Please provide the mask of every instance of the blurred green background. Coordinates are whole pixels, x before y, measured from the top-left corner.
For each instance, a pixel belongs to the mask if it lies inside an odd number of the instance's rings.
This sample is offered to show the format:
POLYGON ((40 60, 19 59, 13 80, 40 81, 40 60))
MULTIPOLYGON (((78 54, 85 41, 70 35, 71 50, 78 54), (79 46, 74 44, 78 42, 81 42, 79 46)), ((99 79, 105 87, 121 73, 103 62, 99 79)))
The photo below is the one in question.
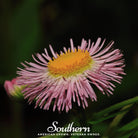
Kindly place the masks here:
MULTIPOLYGON (((20 67, 20 62, 27 61, 31 61, 32 59, 31 55, 39 52, 42 53, 44 48, 48 48, 49 43, 53 46, 54 50, 59 52, 63 46, 68 47, 70 46, 69 39, 73 38, 75 46, 81 44, 81 39, 85 38, 87 41, 90 37, 94 42, 99 37, 107 39, 106 44, 111 40, 115 40, 114 48, 119 48, 123 52, 126 66, 124 71, 128 74, 124 78, 121 85, 117 85, 113 95, 109 97, 102 95, 96 88, 95 90, 99 101, 93 103, 89 101, 89 107, 84 111, 86 115, 86 119, 89 118, 92 113, 98 111, 116 103, 133 97, 137 95, 138 87, 138 34, 137 36, 138 28, 138 17, 137 13, 138 5, 138 0, 121 0, 123 1, 115 0, 85 0, 87 1, 79 0, 66 0, 68 1, 60 0, 9 0, 1 0, 0 3, 0 137, 5 138, 5 137, 16 138, 28 138, 35 137, 38 132, 44 132, 46 128, 50 125, 53 120, 58 120, 60 124, 64 125, 75 116, 79 117, 80 114, 74 109, 67 114, 65 112, 61 113, 49 111, 45 111, 38 109, 33 109, 34 105, 28 105, 27 101, 13 101, 7 96, 3 86, 5 80, 10 80, 16 76, 17 67, 20 67)), ((138 112, 136 110, 128 114, 126 119, 124 119, 122 123, 126 122, 137 116, 138 112)), ((99 127, 98 131, 102 133, 102 129, 104 129, 108 123, 107 121, 99 127)))

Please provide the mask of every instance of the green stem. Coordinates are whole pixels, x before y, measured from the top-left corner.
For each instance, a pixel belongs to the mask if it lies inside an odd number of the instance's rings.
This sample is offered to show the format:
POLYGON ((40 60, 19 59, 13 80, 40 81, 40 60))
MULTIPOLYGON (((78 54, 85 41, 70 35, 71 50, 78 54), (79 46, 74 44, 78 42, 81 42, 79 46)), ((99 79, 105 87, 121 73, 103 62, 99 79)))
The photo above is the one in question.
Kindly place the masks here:
POLYGON ((12 121, 13 119, 12 125, 13 133, 14 137, 23 138, 24 137, 24 133, 21 131, 23 130, 22 125, 22 107, 21 103, 19 103, 16 101, 12 101, 12 121))

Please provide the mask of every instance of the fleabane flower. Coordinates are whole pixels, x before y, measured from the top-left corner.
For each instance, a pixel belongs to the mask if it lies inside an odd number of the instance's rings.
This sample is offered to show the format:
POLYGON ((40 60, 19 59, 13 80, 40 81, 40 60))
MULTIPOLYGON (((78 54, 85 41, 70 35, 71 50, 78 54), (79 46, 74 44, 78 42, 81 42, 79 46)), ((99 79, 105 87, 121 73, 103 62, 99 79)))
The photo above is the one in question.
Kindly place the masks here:
POLYGON ((7 80, 4 82, 4 87, 9 97, 15 98, 18 99, 20 98, 21 100, 23 97, 23 93, 22 95, 21 90, 25 87, 23 86, 17 85, 17 78, 13 78, 11 81, 7 80))
POLYGON ((48 110, 53 101, 53 112, 56 108, 60 111, 65 109, 67 113, 72 107, 72 102, 77 102, 79 106, 83 106, 83 108, 87 107, 88 105, 87 99, 89 98, 93 101, 97 101, 96 95, 91 85, 93 84, 104 94, 106 93, 107 95, 111 94, 115 86, 112 82, 120 83, 123 75, 125 74, 123 69, 124 65, 124 59, 122 58, 123 54, 122 55, 119 49, 113 50, 112 45, 113 47, 114 41, 112 41, 104 48, 103 48, 105 41, 101 42, 101 38, 98 38, 96 42, 91 44, 91 40, 88 41, 88 44, 83 38, 80 46, 75 47, 71 38, 70 40, 71 48, 66 49, 64 46, 63 50, 65 51, 59 53, 61 54, 55 53, 51 45, 49 46, 53 57, 51 58, 48 53, 46 48, 44 50, 45 52, 41 54, 36 54, 36 57, 32 55, 33 59, 34 59, 35 63, 29 62, 25 62, 26 64, 22 63, 24 69, 19 68, 19 71, 17 71, 18 76, 18 84, 28 86, 22 91, 26 99, 27 97, 30 104, 35 98, 36 102, 36 107, 41 106, 39 107, 48 110))

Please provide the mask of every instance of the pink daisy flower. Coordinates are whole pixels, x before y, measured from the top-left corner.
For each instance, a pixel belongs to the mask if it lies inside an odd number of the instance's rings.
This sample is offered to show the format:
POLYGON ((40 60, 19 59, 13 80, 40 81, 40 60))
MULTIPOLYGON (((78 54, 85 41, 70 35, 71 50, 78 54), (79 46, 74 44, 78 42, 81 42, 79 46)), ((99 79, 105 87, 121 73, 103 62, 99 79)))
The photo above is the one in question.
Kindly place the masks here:
POLYGON ((32 56, 36 63, 29 62, 25 62, 26 64, 21 63, 24 67, 24 69, 19 68, 19 71, 17 71, 18 76, 18 84, 27 86, 23 91, 25 98, 28 98, 29 103, 36 100, 36 107, 41 106, 39 107, 48 110, 53 100, 53 112, 56 108, 60 111, 66 109, 67 113, 72 107, 72 102, 77 102, 79 107, 81 104, 84 108, 88 106, 87 99, 89 98, 93 101, 97 100, 95 92, 90 84, 94 84, 104 95, 106 93, 107 95, 111 94, 115 86, 112 82, 120 83, 122 78, 123 77, 119 75, 124 75, 124 59, 122 59, 123 55, 118 48, 114 50, 112 48, 114 41, 112 41, 104 48, 105 39, 101 44, 101 38, 98 38, 96 42, 91 44, 91 40, 88 41, 88 44, 83 38, 81 45, 77 47, 74 46, 72 39, 70 38, 71 48, 66 49, 64 46, 64 52, 60 51, 60 54, 55 53, 51 45, 49 46, 53 56, 53 58, 50 57, 46 49, 44 49, 45 52, 41 54, 36 54, 36 57, 32 56))

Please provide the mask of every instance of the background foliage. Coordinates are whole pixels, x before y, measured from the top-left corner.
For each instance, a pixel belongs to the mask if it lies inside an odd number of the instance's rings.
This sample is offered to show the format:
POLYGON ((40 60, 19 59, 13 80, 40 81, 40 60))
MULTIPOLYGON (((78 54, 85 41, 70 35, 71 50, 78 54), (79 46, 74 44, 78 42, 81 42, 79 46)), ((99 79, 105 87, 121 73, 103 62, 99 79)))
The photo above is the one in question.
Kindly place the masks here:
POLYGON ((138 1, 134 0, 131 1, 127 0, 118 1, 120 0, 105 0, 107 1, 99 0, 89 0, 85 1, 79 0, 66 0, 68 1, 60 0, 17 0, 0 0, 0 48, 1 46, 0 55, 0 129, 0 136, 4 138, 7 137, 21 138, 28 137, 28 138, 35 137, 38 132, 45 132, 45 129, 50 125, 53 120, 57 120, 63 126, 72 121, 80 125, 86 124, 92 125, 92 130, 98 132, 105 137, 136 137, 136 133, 138 112, 136 103, 137 99, 132 99, 137 95, 138 75, 138 43, 137 39, 138 23, 138 14, 137 16, 138 1), (38 52, 41 53, 46 46, 47 49, 49 44, 52 44, 53 48, 58 51, 64 46, 69 47, 69 38, 73 38, 75 45, 79 45, 83 36, 86 40, 90 38, 95 42, 98 36, 107 39, 106 45, 111 40, 115 41, 114 47, 121 49, 124 55, 126 66, 125 71, 127 74, 124 78, 121 85, 117 85, 113 96, 108 97, 101 94, 97 89, 96 93, 99 101, 93 103, 89 101, 89 107, 85 110, 80 109, 74 103, 74 108, 67 114, 64 112, 59 114, 56 110, 53 114, 52 110, 44 111, 37 108, 34 111, 34 105, 28 105, 26 101, 13 101, 7 96, 3 86, 4 81, 16 77, 17 65, 19 68, 21 62, 25 60, 29 61, 32 60, 31 55, 38 52), (125 100, 130 99, 134 102, 121 106, 105 116, 101 113, 108 110, 102 110, 104 109, 118 103, 125 101, 125 100), (118 123, 115 127, 113 133, 110 133, 113 127, 112 123, 118 119, 118 123))

